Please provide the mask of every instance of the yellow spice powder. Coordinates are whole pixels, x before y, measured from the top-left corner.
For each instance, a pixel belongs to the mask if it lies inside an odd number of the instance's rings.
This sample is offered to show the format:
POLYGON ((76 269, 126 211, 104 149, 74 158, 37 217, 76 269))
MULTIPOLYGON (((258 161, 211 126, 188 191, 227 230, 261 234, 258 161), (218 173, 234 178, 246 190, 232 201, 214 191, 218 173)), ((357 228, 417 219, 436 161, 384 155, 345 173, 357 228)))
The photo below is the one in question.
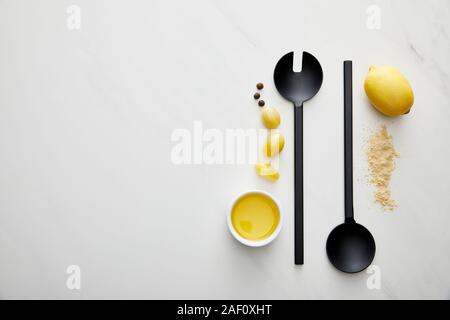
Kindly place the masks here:
POLYGON ((391 135, 389 133, 386 126, 384 124, 380 130, 372 135, 369 140, 367 151, 367 155, 370 177, 370 181, 376 189, 375 194, 375 201, 379 203, 385 211, 393 211, 397 206, 395 201, 391 197, 391 193, 389 187, 392 174, 395 168, 395 159, 399 156, 394 147, 391 135))

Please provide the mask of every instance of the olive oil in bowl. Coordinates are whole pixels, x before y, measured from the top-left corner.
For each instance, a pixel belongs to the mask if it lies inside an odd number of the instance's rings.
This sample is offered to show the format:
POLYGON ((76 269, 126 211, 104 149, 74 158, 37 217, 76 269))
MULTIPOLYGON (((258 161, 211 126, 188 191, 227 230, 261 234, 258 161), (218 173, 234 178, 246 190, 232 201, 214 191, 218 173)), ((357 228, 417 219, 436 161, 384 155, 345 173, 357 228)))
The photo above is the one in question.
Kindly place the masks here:
POLYGON ((279 206, 272 196, 262 191, 251 191, 240 196, 233 204, 229 217, 229 227, 231 232, 236 239, 242 243, 249 246, 256 247, 263 246, 271 242, 278 234, 280 230, 282 221, 281 211, 279 206))

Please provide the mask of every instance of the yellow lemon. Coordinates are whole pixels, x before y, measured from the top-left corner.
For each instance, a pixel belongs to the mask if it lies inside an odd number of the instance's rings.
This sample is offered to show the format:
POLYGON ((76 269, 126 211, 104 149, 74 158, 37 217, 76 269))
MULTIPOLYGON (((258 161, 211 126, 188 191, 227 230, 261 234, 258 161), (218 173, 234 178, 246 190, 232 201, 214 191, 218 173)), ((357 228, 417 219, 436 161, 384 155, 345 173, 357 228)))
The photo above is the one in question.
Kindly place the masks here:
POLYGON ((383 66, 379 67, 370 67, 369 72, 365 80, 365 91, 372 105, 379 111, 387 116, 394 117, 409 113, 414 103, 414 94, 410 84, 408 81, 398 69, 387 66, 383 66))
POLYGON ((276 169, 272 167, 270 163, 264 163, 260 162, 262 163, 258 163, 254 166, 258 174, 262 177, 270 181, 275 181, 279 179, 279 173, 276 169))

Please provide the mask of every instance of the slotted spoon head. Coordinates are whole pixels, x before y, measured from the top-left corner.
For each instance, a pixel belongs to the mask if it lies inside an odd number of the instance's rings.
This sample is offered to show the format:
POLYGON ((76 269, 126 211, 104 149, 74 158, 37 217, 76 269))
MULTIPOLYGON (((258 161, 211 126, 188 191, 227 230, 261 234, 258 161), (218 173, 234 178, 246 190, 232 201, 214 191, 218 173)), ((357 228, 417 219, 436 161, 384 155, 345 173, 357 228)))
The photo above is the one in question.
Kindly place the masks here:
POLYGON ((302 72, 294 72, 293 68, 294 52, 290 52, 282 57, 276 65, 274 73, 274 79, 275 85, 280 94, 286 99, 294 103, 295 106, 300 106, 305 102, 315 96, 320 89, 323 81, 323 73, 322 68, 318 60, 314 56, 307 52, 303 52, 302 65, 302 72))

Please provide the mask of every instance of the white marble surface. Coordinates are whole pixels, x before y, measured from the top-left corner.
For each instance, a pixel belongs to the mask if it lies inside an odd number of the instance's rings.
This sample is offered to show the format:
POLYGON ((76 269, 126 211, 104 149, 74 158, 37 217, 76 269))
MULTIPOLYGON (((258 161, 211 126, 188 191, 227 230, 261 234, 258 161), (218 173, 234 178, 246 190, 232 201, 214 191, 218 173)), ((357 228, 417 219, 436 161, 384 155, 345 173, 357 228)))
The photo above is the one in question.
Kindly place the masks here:
POLYGON ((448 0, 340 0, 251 1, 225 0, 162 1, 127 0, 1 1, 0 6, 0 298, 203 298, 266 299, 410 299, 427 298, 448 299, 450 295, 450 61, 450 4, 448 0), (255 82, 265 82, 264 99, 281 110, 287 145, 281 159, 282 178, 274 185, 258 179, 251 165, 207 166, 175 166, 170 162, 171 134, 176 128, 192 129, 194 120, 201 120, 206 128, 260 128, 259 111, 252 100, 255 82), (343 219, 343 171, 342 60, 354 59, 355 101, 355 208, 357 219, 373 232, 378 249, 374 264, 381 268, 382 289, 370 291, 365 284, 369 274, 346 275, 334 270, 327 260, 324 247, 328 232, 343 219), (326 75, 321 92, 305 107, 305 193, 306 263, 302 268, 293 265, 293 108, 276 93, 272 80, 273 66, 281 55, 291 50, 307 50, 319 57, 326 75), (281 201, 286 213, 286 225, 274 244, 262 249, 248 249, 231 239, 224 220, 230 201, 237 193, 257 187, 272 193, 281 201), (368 105, 361 85, 369 65, 394 64, 406 74, 415 89, 416 101, 412 114, 393 121, 380 115, 368 105), (372 202, 373 191, 367 182, 364 148, 369 132, 387 123, 400 155, 391 188, 400 208, 393 213, 384 213, 372 202), (66 289, 66 267, 79 264, 82 271, 82 287, 79 292, 66 289), (81 7, 81 30, 66 29, 66 7, 72 3, 81 7), (381 30, 368 30, 366 8, 374 3, 382 9, 381 30))

